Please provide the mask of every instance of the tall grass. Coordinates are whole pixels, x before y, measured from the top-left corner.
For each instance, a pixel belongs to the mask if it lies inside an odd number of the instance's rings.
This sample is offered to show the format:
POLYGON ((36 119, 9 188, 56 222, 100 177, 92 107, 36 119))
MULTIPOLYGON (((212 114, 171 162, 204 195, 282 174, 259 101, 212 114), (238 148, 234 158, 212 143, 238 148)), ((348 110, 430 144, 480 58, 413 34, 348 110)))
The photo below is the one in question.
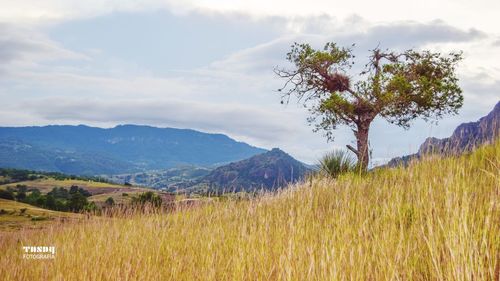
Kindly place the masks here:
POLYGON ((352 174, 344 175, 333 181, 326 178, 318 177, 307 183, 295 186, 276 195, 269 195, 246 201, 232 201, 216 202, 168 214, 134 215, 101 219, 91 219, 84 223, 56 227, 37 233, 23 231, 11 234, 2 234, 0 241, 0 279, 6 280, 498 280, 500 272, 500 141, 492 146, 482 148, 471 155, 455 158, 425 160, 406 169, 379 170, 360 177, 352 174), (56 260, 22 260, 21 245, 53 245, 57 247, 56 260))

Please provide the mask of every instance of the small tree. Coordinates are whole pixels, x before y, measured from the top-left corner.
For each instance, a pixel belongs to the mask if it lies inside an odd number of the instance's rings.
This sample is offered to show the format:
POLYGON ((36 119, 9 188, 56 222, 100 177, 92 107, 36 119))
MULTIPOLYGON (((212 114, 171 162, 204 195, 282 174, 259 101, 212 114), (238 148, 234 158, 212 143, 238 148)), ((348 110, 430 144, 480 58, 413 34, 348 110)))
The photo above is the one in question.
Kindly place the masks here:
POLYGON ((5 190, 0 189, 0 198, 10 200, 14 200, 14 194, 11 192, 13 191, 5 190))
POLYGON ((357 147, 347 146, 357 157, 361 167, 365 170, 369 163, 368 135, 372 121, 379 116, 391 123, 407 129, 414 118, 421 117, 425 120, 438 119, 447 114, 455 114, 464 102, 455 72, 456 65, 462 58, 461 53, 451 53, 447 56, 427 51, 408 50, 403 52, 383 51, 378 47, 373 50, 363 71, 357 75, 355 80, 348 73, 354 63, 354 57, 351 48, 340 48, 334 43, 327 43, 323 50, 315 50, 308 44, 294 43, 286 58, 295 66, 291 70, 275 68, 275 73, 286 80, 285 85, 278 90, 282 93, 282 102, 288 102, 293 94, 308 108, 312 114, 308 121, 316 124, 315 131, 324 130, 328 140, 333 140, 332 131, 339 125, 347 125, 352 129, 357 141, 357 147))
POLYGON ((111 197, 109 197, 105 200, 105 204, 109 206, 113 206, 115 203, 114 199, 111 197))
POLYGON ((87 198, 83 195, 81 193, 77 192, 77 193, 72 194, 70 199, 68 202, 68 208, 74 212, 78 212, 84 209, 84 208, 88 203, 88 202, 87 198))
POLYGON ((147 205, 149 204, 155 207, 160 207, 162 203, 162 198, 158 195, 151 191, 147 191, 138 195, 138 197, 133 197, 132 202, 133 204, 142 205, 147 205))

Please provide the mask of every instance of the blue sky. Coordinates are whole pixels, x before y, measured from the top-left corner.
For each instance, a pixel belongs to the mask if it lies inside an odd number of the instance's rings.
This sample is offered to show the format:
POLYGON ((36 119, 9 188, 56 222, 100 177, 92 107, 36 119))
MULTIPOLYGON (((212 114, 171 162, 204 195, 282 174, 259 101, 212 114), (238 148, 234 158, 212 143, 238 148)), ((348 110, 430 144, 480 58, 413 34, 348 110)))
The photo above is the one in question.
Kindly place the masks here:
POLYGON ((0 20, 0 98, 3 104, 0 114, 0 126, 16 126, 58 124, 85 124, 102 127, 128 123, 168 127, 194 128, 202 131, 224 133, 236 139, 265 148, 279 147, 301 160, 312 163, 326 151, 354 143, 352 132, 344 128, 336 131, 334 143, 327 143, 320 133, 314 133, 306 121, 308 114, 304 108, 293 102, 286 106, 281 105, 277 91, 282 82, 273 73, 274 66, 286 66, 285 55, 293 42, 308 42, 317 47, 330 40, 348 46, 355 42, 360 66, 368 50, 378 45, 397 50, 409 48, 426 49, 443 52, 463 50, 466 58, 459 68, 460 83, 464 91, 465 104, 459 115, 448 117, 437 124, 416 121, 410 130, 404 130, 377 119, 370 133, 374 162, 414 152, 425 138, 430 136, 447 137, 460 122, 473 121, 486 114, 500 98, 500 2, 487 0, 479 1, 447 0, 436 3, 429 1, 400 1, 386 0, 374 2, 357 0, 345 2, 316 0, 304 1, 146 1, 114 0, 92 1, 48 1, 10 1, 2 4, 0 20))

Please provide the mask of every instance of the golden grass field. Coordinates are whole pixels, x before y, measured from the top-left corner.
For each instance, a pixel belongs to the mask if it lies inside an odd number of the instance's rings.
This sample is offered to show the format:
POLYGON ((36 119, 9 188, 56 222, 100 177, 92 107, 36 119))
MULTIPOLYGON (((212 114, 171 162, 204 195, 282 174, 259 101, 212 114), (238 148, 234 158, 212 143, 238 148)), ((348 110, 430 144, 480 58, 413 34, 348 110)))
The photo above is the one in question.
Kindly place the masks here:
POLYGON ((53 226, 35 233, 27 231, 3 234, 0 238, 0 279, 7 280, 500 280, 500 142, 459 158, 428 159, 404 169, 381 169, 362 176, 353 174, 343 176, 336 181, 320 177, 285 190, 276 195, 267 195, 251 200, 232 200, 210 203, 167 214, 135 215, 102 219, 90 219, 78 224, 53 226), (56 246, 57 251, 55 260, 22 260, 21 245, 56 246))

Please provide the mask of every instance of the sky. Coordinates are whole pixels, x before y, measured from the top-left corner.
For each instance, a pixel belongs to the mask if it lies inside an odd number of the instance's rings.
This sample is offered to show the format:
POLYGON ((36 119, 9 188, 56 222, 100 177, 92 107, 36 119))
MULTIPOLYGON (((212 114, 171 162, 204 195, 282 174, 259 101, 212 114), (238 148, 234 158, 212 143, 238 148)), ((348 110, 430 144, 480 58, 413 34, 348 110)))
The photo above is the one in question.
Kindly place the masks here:
POLYGON ((101 127, 112 127, 118 124, 141 124, 162 127, 190 128, 206 132, 223 133, 237 140, 268 149, 278 147, 306 163, 314 163, 326 152, 355 142, 352 132, 346 128, 336 129, 334 142, 328 142, 307 123, 308 111, 293 99, 288 105, 282 105, 277 90, 284 83, 273 72, 274 67, 288 67, 285 56, 293 42, 306 42, 318 48, 330 40, 346 47, 356 43, 357 64, 364 65, 370 49, 378 46, 395 50, 426 49, 437 52, 463 51, 465 58, 457 70, 465 100, 459 115, 446 117, 437 123, 416 120, 408 131, 377 118, 369 131, 374 165, 394 157, 415 152, 426 137, 448 137, 459 123, 474 121, 488 113, 500 97, 500 0, 398 1, 394 0, 364 1, 311 0, 307 1, 169 0, 134 1, 130 0, 24 0, 16 1, 0 0, 2 8, 0 12, 0 126, 26 126, 56 124, 83 124, 101 127))

